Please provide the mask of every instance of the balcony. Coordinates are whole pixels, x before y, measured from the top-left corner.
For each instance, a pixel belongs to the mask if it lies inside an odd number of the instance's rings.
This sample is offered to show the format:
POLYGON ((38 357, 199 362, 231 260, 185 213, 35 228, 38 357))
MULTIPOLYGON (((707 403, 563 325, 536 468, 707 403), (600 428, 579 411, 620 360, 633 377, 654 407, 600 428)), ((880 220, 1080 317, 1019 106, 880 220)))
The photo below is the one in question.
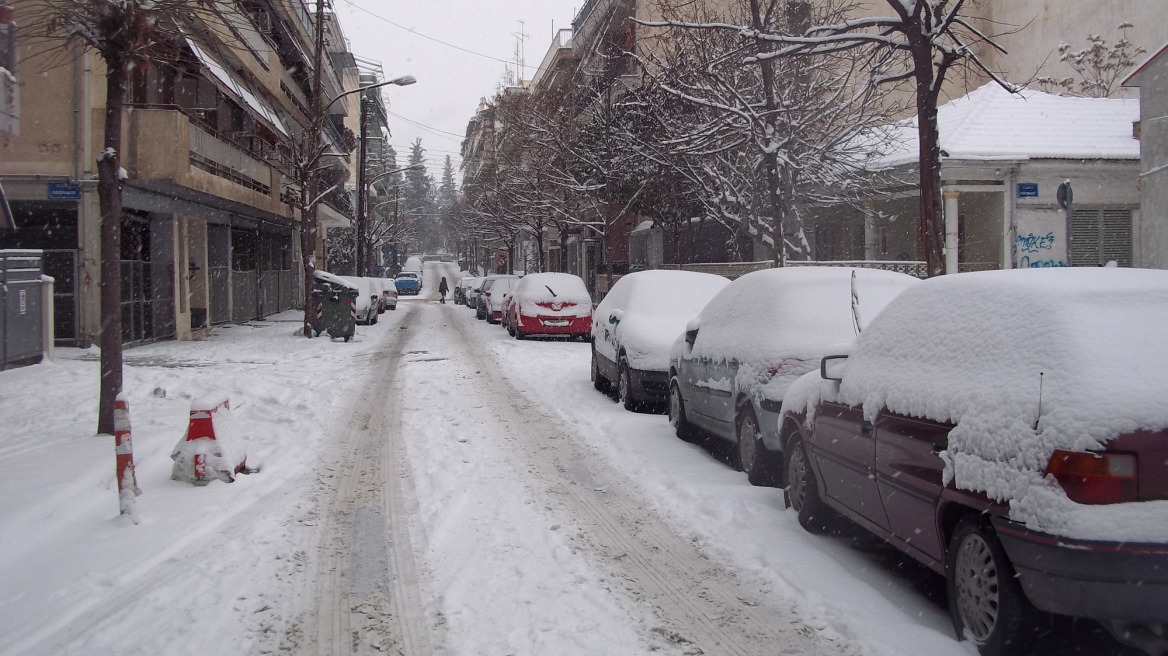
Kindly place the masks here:
POLYGON ((236 144, 215 135, 194 123, 178 109, 148 109, 134 108, 128 112, 124 164, 132 180, 142 182, 144 186, 162 190, 182 188, 236 203, 241 203, 269 213, 286 215, 288 210, 279 197, 281 173, 270 164, 256 158, 236 144))

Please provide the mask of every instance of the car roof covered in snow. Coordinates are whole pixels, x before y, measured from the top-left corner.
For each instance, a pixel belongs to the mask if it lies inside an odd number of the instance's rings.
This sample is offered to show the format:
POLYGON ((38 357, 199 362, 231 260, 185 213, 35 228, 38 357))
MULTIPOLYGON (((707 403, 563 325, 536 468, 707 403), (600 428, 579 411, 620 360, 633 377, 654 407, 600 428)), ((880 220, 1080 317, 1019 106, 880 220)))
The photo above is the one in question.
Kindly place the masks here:
POLYGON ((800 266, 759 270, 740 277, 727 286, 708 303, 691 325, 700 329, 691 352, 691 356, 774 364, 781 360, 819 358, 832 347, 852 341, 856 335, 853 317, 853 288, 856 294, 859 323, 862 327, 896 296, 920 281, 908 275, 882 270, 839 267, 800 266), (851 284, 854 272, 857 283, 851 284))
POLYGON ((566 273, 546 272, 528 274, 520 280, 515 290, 515 295, 525 301, 540 302, 566 301, 591 306, 591 297, 582 279, 578 276, 566 273))

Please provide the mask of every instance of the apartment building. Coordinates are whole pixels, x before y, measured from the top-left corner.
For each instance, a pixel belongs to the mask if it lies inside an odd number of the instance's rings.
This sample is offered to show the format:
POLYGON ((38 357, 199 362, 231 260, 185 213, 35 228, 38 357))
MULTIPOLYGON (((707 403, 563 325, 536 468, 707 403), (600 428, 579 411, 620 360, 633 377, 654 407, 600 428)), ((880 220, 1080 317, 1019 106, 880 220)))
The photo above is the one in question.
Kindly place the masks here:
MULTIPOLYGON (((293 172, 294 143, 303 137, 309 123, 315 31, 313 7, 302 0, 240 0, 193 5, 190 14, 175 18, 182 35, 158 48, 148 65, 135 67, 123 120, 122 166, 125 171, 121 244, 123 342, 130 345, 165 339, 190 339, 206 335, 214 324, 261 318, 303 304, 299 231, 303 223, 292 200, 299 191, 293 172)), ((102 143, 105 80, 102 58, 72 42, 57 42, 48 50, 44 40, 17 40, 20 129, 0 136, 0 180, 16 220, 17 231, 0 233, 0 248, 37 248, 45 251, 46 272, 56 278, 55 327, 58 344, 87 346, 99 331, 100 225, 96 185, 96 159, 102 143)), ((326 186, 338 185, 320 209, 322 225, 349 225, 353 202, 343 183, 352 177, 353 130, 345 124, 355 113, 356 97, 349 96, 329 106, 324 131, 330 150, 326 186)), ((329 14, 322 78, 325 98, 334 98, 359 81, 339 23, 329 14)), ((7 8, 19 25, 21 11, 35 12, 38 0, 7 8)), ((317 252, 317 262, 326 262, 325 252, 317 252)))

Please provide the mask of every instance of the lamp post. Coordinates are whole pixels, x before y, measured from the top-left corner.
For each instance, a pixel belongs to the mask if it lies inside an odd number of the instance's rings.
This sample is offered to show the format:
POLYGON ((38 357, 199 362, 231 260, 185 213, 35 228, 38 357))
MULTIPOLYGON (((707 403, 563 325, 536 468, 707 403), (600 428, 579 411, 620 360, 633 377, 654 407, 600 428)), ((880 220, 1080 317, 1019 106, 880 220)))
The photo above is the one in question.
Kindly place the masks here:
POLYGON ((364 92, 375 88, 392 85, 399 86, 407 86, 415 83, 417 79, 410 75, 406 75, 388 81, 362 86, 355 89, 342 92, 330 101, 330 105, 346 95, 354 93, 361 93, 360 103, 359 146, 357 181, 358 194, 356 212, 356 250, 355 259, 356 275, 361 276, 365 275, 367 267, 366 262, 367 256, 364 246, 364 240, 366 217, 366 189, 365 172, 367 145, 367 120, 369 100, 364 92))

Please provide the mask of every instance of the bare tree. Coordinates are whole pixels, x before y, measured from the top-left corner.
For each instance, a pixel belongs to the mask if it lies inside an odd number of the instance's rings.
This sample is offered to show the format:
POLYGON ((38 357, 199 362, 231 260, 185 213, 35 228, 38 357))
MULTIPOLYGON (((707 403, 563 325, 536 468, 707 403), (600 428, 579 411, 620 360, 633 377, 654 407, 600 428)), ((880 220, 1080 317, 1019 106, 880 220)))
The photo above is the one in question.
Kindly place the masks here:
MULTIPOLYGON (((929 276, 944 274, 944 230, 941 193, 941 162, 937 110, 943 83, 954 66, 967 66, 987 76, 1009 91, 1018 91, 984 64, 975 53, 975 46, 985 45, 1003 51, 994 41, 971 24, 967 15, 968 0, 884 0, 890 10, 890 15, 871 17, 849 17, 808 27, 804 30, 780 30, 752 18, 749 24, 735 23, 664 21, 658 25, 702 29, 717 29, 738 32, 768 46, 747 61, 761 64, 793 58, 833 55, 849 51, 859 51, 868 61, 868 86, 881 87, 907 82, 913 85, 919 140, 920 217, 917 230, 918 248, 924 258, 929 276)), ((786 0, 788 10, 810 5, 809 0, 786 0)), ((750 0, 753 8, 759 0, 750 0)))
POLYGON ((1088 46, 1080 50, 1073 50, 1071 45, 1064 42, 1058 48, 1059 60, 1075 71, 1077 78, 1070 76, 1059 78, 1044 76, 1036 78, 1036 82, 1045 89, 1077 96, 1101 98, 1109 97, 1116 91, 1129 70, 1137 63, 1137 58, 1146 53, 1145 49, 1132 43, 1128 38, 1127 31, 1133 27, 1129 22, 1117 26, 1122 36, 1110 47, 1102 36, 1091 34, 1087 36, 1088 46))
POLYGON ((158 45, 178 36, 173 17, 198 9, 195 2, 187 0, 46 0, 33 9, 30 25, 38 36, 45 38, 47 47, 65 55, 74 42, 98 53, 106 65, 106 94, 103 148, 97 162, 99 203, 101 219, 100 309, 101 321, 99 344, 101 351, 98 433, 114 434, 114 402, 123 387, 120 265, 122 200, 121 144, 124 102, 132 68, 148 61, 158 45))

